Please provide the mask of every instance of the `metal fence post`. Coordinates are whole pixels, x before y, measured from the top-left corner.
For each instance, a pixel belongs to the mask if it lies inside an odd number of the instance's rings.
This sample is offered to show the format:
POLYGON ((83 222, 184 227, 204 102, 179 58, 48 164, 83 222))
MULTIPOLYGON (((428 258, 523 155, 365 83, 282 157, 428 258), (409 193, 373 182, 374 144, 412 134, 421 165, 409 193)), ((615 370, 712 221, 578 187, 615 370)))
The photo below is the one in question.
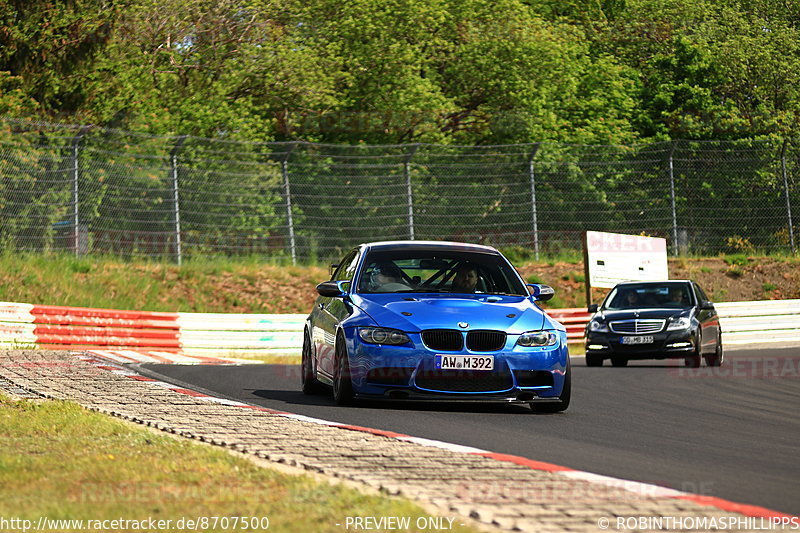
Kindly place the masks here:
POLYGON ((79 158, 80 143, 85 135, 92 126, 82 126, 72 141, 72 168, 73 178, 72 182, 73 218, 73 226, 74 252, 76 256, 80 255, 80 229, 79 206, 79 177, 80 173, 79 158))
POLYGON ((405 159, 404 164, 404 176, 406 181, 407 195, 407 210, 408 228, 409 240, 415 240, 414 221, 413 196, 412 190, 410 166, 411 160, 421 145, 418 143, 411 146, 410 150, 405 159))
POLYGON ((528 160, 529 168, 529 176, 531 193, 532 211, 532 221, 534 240, 534 245, 535 259, 539 261, 539 242, 538 227, 537 208, 536 191, 535 176, 534 159, 540 146, 540 143, 535 143, 528 160))
POLYGON ((672 140, 670 143, 670 149, 668 163, 671 199, 672 220, 673 232, 673 255, 677 256, 679 252, 677 221, 676 202, 674 171, 674 159, 675 143, 678 141, 672 140))
POLYGON ((788 179, 786 161, 786 150, 789 139, 785 139, 781 151, 781 159, 782 175, 784 184, 784 188, 788 220, 788 225, 791 248, 793 254, 796 254, 796 250, 793 226, 793 221, 791 209, 790 192, 788 184, 788 179))
POLYGON ((171 172, 173 192, 174 215, 175 251, 178 265, 182 265, 182 253, 181 236, 180 213, 179 192, 178 171, 178 154, 187 137, 187 135, 178 137, 171 151, 171 172))
POLYGON ((291 193, 288 169, 288 161, 291 154, 297 146, 297 143, 293 143, 281 159, 281 168, 284 185, 286 200, 285 208, 286 210, 290 241, 290 252, 292 260, 292 264, 296 265, 296 244, 292 210, 291 193))

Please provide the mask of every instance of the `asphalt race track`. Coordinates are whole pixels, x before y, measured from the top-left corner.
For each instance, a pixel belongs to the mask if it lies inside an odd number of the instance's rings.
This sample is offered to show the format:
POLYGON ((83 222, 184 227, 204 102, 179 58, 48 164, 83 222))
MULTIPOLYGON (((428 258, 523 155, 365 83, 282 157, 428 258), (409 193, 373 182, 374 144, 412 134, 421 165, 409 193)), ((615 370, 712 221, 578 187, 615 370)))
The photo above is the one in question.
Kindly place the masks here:
POLYGON ((138 365, 142 373, 217 396, 346 424, 365 426, 521 456, 582 470, 760 506, 797 515, 800 511, 800 347, 728 352, 723 368, 684 369, 677 361, 635 361, 625 368, 586 368, 582 357, 573 358, 573 394, 571 407, 565 414, 537 415, 524 406, 444 405, 372 402, 349 408, 337 407, 328 395, 306 396, 299 389, 299 367, 281 365, 203 366, 138 365))

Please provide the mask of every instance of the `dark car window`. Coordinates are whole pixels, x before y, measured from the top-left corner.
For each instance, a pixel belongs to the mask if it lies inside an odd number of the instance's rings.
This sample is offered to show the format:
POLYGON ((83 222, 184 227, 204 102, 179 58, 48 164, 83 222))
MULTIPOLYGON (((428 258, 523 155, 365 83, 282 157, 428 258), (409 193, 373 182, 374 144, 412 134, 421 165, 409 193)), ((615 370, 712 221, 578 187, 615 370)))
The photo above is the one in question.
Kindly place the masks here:
POLYGON ((357 265, 357 256, 358 258, 357 250, 353 250, 345 256, 330 279, 332 280, 341 281, 343 280, 352 281, 357 265))
POLYGON ((604 309, 617 310, 647 308, 673 308, 678 309, 687 308, 693 305, 690 288, 686 282, 681 283, 649 283, 620 285, 614 288, 605 300, 604 309))
POLYGON ((697 295, 701 301, 708 301, 709 299, 701 287, 695 283, 693 284, 697 293, 697 295))
POLYGON ((375 251, 368 254, 359 278, 358 292, 364 293, 427 292, 505 294, 527 296, 527 290, 512 267, 500 255, 451 251, 397 250, 395 251, 375 251))

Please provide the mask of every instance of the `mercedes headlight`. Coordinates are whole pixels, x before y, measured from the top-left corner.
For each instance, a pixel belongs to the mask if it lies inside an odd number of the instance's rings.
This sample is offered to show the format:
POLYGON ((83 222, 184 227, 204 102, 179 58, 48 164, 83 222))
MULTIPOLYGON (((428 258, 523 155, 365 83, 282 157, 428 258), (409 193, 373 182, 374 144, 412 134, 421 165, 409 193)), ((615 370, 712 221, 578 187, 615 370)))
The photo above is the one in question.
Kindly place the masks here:
POLYGON ((364 328, 359 328, 358 333, 361 340, 367 343, 374 344, 399 345, 408 344, 410 340, 407 335, 400 331, 386 328, 374 327, 366 327, 364 328))
POLYGON ((679 317, 671 319, 667 327, 667 331, 672 331, 689 329, 690 325, 690 319, 687 317, 679 317))
POLYGON ((589 331, 599 333, 605 333, 609 332, 608 324, 598 320, 594 319, 589 322, 589 331))
POLYGON ((555 345, 558 341, 558 337, 556 333, 551 331, 530 331, 522 334, 517 341, 518 345, 527 347, 546 346, 550 346, 555 345))

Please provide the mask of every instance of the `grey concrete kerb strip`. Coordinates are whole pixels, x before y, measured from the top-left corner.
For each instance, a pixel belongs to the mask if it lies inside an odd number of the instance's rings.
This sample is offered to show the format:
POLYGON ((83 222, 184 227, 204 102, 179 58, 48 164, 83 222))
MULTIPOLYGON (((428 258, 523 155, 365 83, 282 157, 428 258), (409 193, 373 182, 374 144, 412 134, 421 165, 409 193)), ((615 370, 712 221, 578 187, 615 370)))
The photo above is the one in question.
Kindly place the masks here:
POLYGON ((617 517, 668 517, 689 525, 703 517, 719 520, 733 516, 740 517, 745 527, 736 531, 763 530, 756 518, 677 497, 675 491, 661 491, 656 487, 595 479, 578 471, 547 471, 475 453, 410 442, 393 436, 331 426, 273 411, 203 396, 143 377, 113 365, 59 351, 0 351, 0 383, 55 399, 73 401, 88 408, 180 435, 222 446, 262 459, 363 484, 387 493, 411 498, 447 517, 455 514, 476 520, 488 528, 544 533, 550 531, 599 531, 598 523, 607 518, 617 532, 617 517))

